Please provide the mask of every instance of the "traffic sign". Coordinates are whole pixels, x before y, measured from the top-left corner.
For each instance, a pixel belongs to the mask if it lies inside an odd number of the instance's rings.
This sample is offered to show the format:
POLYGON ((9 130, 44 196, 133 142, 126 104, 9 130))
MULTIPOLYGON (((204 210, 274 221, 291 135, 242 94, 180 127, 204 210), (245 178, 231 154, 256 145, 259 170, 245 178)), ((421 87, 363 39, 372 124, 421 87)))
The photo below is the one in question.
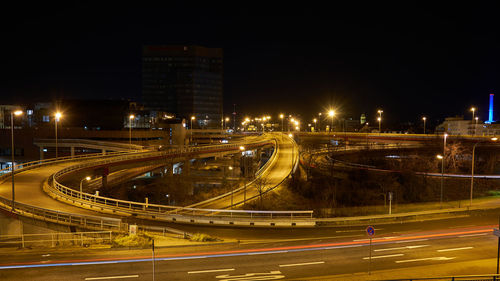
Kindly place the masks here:
POLYGON ((496 228, 494 228, 493 232, 493 236, 494 235, 498 237, 500 237, 500 229, 496 228))
POLYGON ((370 226, 369 225, 366 229, 366 231, 369 236, 373 236, 375 234, 375 230, 374 227, 370 226))

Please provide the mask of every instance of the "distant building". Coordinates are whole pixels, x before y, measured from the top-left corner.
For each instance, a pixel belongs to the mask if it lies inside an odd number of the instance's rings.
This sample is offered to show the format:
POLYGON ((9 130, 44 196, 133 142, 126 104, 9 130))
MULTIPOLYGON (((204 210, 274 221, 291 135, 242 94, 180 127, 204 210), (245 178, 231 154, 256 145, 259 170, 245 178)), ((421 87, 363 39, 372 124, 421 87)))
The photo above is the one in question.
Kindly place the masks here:
POLYGON ((445 121, 436 127, 436 132, 443 133, 445 132, 451 135, 479 135, 483 136, 494 135, 500 135, 500 124, 494 123, 488 124, 478 120, 464 120, 463 116, 457 116, 455 117, 449 117, 445 118, 445 121))
POLYGON ((143 102, 146 110, 174 113, 178 118, 189 120, 193 115, 196 119, 192 127, 208 127, 215 128, 220 127, 222 118, 223 92, 223 54, 221 48, 208 48, 197 46, 144 46, 143 50, 142 83, 142 90, 143 102))

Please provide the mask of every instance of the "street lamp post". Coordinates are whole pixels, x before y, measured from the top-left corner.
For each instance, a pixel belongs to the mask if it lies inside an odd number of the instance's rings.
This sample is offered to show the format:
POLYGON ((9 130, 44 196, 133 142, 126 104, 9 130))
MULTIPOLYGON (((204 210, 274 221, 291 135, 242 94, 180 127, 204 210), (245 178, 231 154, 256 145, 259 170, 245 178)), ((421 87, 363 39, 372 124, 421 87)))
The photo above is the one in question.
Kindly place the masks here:
POLYGON ((129 145, 131 149, 132 147, 131 143, 132 129, 132 120, 136 117, 132 114, 130 115, 129 116, 129 145))
POLYGON ((318 130, 316 126, 317 119, 315 118, 313 119, 314 125, 314 129, 317 130, 318 130))
POLYGON ((331 126, 330 131, 333 132, 333 119, 335 114, 334 110, 330 110, 328 113, 328 114, 331 118, 331 126))
POLYGON ((15 159, 14 134, 14 116, 20 116, 23 112, 19 110, 15 111, 11 111, 11 158, 11 163, 12 193, 12 212, 14 211, 15 205, 15 183, 14 179, 15 169, 15 159))
POLYGON ((318 133, 320 131, 321 127, 321 119, 322 113, 321 112, 317 115, 319 115, 319 126, 318 133))
MULTIPOLYGON (((244 164, 243 162, 244 172, 244 176, 243 174, 244 180, 244 197, 243 204, 247 203, 246 202, 246 184, 247 168, 247 162, 245 158, 244 159, 244 164)), ((239 148, 241 152, 243 152, 245 151, 245 147, 244 146, 240 146, 239 148)))
MULTIPOLYGON (((474 126, 475 112, 476 108, 475 107, 471 107, 470 111, 472 111, 472 117, 471 122, 473 125, 474 126)), ((475 129, 474 127, 473 133, 474 136, 475 133, 475 129)))
POLYGON ((448 135, 445 132, 444 136, 443 155, 437 155, 438 159, 441 159, 441 175, 440 194, 440 208, 442 208, 443 198, 443 189, 444 171, 444 165, 445 155, 446 139, 448 135))
POLYGON ((56 160, 58 157, 58 142, 57 127, 58 127, 57 125, 60 120, 60 119, 62 116, 63 115, 59 112, 58 111, 55 115, 55 138, 56 154, 56 160))
POLYGON ((379 123, 379 135, 381 132, 381 126, 382 116, 381 118, 383 111, 384 110, 378 110, 377 113, 379 114, 379 118, 378 116, 377 120, 379 123))
POLYGON ((283 129, 284 125, 284 114, 280 114, 279 116, 281 120, 281 126, 282 124, 281 129, 282 134, 284 131, 284 127, 283 129))
MULTIPOLYGON (((471 173, 471 177, 470 196, 470 208, 472 205, 473 194, 474 176, 475 156, 475 150, 476 146, 481 142, 478 142, 473 145, 472 154, 472 160, 471 173)), ((494 137, 490 139, 493 141, 497 141, 499 139, 495 137, 494 137)))
POLYGON ((423 117, 422 118, 424 125, 424 134, 426 134, 426 117, 425 116, 423 117))
POLYGON ((79 185, 80 189, 80 199, 82 198, 83 190, 82 192, 83 182, 84 180, 89 181, 90 181, 91 177, 89 176, 87 176, 81 180, 80 183, 80 187, 79 185))
POLYGON ((193 120, 195 120, 195 116, 191 116, 190 123, 191 121, 190 126, 190 146, 192 142, 192 136, 193 124, 193 120))

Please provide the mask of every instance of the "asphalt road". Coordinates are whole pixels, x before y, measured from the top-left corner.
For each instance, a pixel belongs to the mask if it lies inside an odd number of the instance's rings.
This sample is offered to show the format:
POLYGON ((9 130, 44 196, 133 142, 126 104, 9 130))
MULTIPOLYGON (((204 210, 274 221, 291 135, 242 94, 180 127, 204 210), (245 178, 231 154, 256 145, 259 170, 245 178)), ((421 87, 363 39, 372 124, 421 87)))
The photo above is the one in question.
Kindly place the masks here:
MULTIPOLYGON (((455 263, 496 258, 497 238, 490 233, 492 226, 484 225, 449 227, 423 231, 406 232, 402 234, 387 235, 383 234, 384 227, 375 227, 376 233, 371 246, 367 236, 353 237, 338 234, 336 238, 326 238, 313 240, 277 241, 260 244, 223 245, 216 247, 179 248, 175 249, 162 248, 155 251, 155 280, 262 280, 295 279, 306 280, 313 277, 343 274, 358 274, 372 271, 405 269, 416 271, 414 275, 423 276, 426 272, 418 272, 418 268, 424 266, 436 266, 444 268, 455 263)), ((44 280, 153 280, 152 250, 143 250, 139 252, 129 251, 111 252, 107 255, 95 253, 87 256, 70 255, 54 256, 41 255, 37 257, 29 256, 24 257, 27 261, 16 260, 6 261, 3 256, 0 268, 0 280, 40 280, 40 276, 44 280)), ((464 268, 461 273, 478 274, 474 268, 464 268)), ((496 268, 491 268, 489 273, 493 273, 496 268)))
POLYGON ((277 154, 275 160, 267 170, 262 175, 263 180, 247 186, 246 191, 244 189, 239 191, 234 192, 231 200, 231 196, 227 196, 214 201, 208 201, 205 203, 191 205, 194 207, 210 209, 224 209, 230 207, 232 202, 234 206, 243 203, 245 198, 248 199, 259 195, 259 187, 263 192, 275 187, 288 177, 292 168, 292 155, 296 160, 298 152, 298 147, 294 144, 290 138, 280 133, 269 133, 268 135, 277 140, 278 144, 277 154))

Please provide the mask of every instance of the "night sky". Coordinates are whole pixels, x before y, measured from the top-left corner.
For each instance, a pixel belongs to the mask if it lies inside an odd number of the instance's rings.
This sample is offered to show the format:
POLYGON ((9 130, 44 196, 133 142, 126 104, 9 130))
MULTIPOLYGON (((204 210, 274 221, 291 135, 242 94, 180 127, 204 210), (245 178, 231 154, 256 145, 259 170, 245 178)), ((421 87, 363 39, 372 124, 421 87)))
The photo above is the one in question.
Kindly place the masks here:
POLYGON ((334 2, 299 2, 285 1, 270 5, 271 1, 237 1, 233 4, 222 3, 198 4, 194 2, 172 2, 123 1, 103 4, 67 1, 61 7, 44 3, 35 5, 24 3, 3 7, 0 19, 2 67, 0 90, 3 103, 21 103, 67 98, 141 99, 141 51, 144 44, 193 44, 224 49, 224 93, 225 111, 230 113, 235 102, 240 113, 257 114, 299 113, 308 118, 332 105, 344 116, 357 118, 364 112, 373 122, 378 108, 383 108, 385 120, 416 121, 424 114, 434 120, 453 115, 463 115, 471 119, 470 106, 475 105, 482 120, 487 119, 488 93, 495 93, 500 106, 500 62, 498 5, 488 2, 468 2, 462 6, 455 1, 438 5, 433 1, 402 1, 382 4, 380 0, 339 5, 334 2))

